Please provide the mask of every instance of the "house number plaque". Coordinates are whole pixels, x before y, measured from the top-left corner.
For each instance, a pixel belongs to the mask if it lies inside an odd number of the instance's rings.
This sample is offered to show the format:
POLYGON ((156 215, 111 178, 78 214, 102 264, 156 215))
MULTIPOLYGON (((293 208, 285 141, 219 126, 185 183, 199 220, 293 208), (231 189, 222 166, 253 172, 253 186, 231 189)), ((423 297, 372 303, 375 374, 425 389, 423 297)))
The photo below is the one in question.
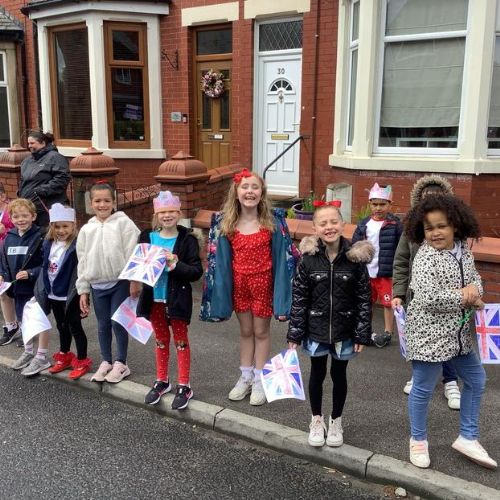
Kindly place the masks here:
POLYGON ((289 138, 289 134, 271 134, 271 140, 288 140, 289 138))

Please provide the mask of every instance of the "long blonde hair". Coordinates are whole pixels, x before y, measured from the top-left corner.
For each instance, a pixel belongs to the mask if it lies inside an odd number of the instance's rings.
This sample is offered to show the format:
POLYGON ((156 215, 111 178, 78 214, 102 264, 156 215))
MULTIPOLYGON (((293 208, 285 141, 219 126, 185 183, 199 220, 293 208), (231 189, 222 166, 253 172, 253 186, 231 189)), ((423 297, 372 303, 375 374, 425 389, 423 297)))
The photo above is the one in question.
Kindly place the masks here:
MULTIPOLYGON (((241 206, 238 200, 237 193, 237 189, 241 181, 237 183, 233 182, 230 187, 222 209, 223 216, 221 224, 221 233, 225 235, 231 235, 234 231, 241 212, 241 206)), ((273 233, 275 229, 273 218, 272 207, 267 195, 267 187, 262 177, 253 172, 252 175, 261 183, 262 193, 257 209, 258 220, 261 227, 267 229, 273 233)))
MULTIPOLYGON (((52 241, 56 241, 57 237, 55 229, 55 222, 50 222, 49 228, 45 237, 46 240, 52 241)), ((78 234, 78 230, 76 222, 77 221, 73 222, 73 229, 72 233, 66 242, 66 243, 65 247, 69 247, 73 241, 74 241, 78 234)), ((56 221, 59 222, 61 221, 56 221)))

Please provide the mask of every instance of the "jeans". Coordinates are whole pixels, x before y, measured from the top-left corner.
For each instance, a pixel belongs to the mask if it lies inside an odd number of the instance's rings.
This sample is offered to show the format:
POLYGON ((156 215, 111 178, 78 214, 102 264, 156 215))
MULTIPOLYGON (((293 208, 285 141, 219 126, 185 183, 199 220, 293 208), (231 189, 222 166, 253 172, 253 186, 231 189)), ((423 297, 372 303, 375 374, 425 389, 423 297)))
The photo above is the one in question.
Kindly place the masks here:
POLYGON ((120 305, 129 295, 129 281, 125 280, 120 280, 115 286, 109 289, 101 290, 92 288, 92 293, 93 303, 98 325, 98 337, 102 359, 112 364, 112 330, 116 338, 117 350, 116 360, 126 364, 128 345, 128 333, 120 324, 110 319, 120 305))
POLYGON ((452 362, 453 361, 446 361, 442 363, 443 384, 445 384, 452 381, 457 381, 457 372, 452 362))
MULTIPOLYGON (((454 357, 450 361, 464 383, 461 396, 460 411, 460 435, 465 438, 471 440, 479 439, 479 418, 481 398, 484 390, 486 377, 484 369, 474 351, 466 355, 454 357)), ((441 371, 442 363, 426 362, 413 360, 413 386, 408 399, 408 406, 411 432, 411 436, 416 440, 427 440, 427 421, 428 407, 441 371)))

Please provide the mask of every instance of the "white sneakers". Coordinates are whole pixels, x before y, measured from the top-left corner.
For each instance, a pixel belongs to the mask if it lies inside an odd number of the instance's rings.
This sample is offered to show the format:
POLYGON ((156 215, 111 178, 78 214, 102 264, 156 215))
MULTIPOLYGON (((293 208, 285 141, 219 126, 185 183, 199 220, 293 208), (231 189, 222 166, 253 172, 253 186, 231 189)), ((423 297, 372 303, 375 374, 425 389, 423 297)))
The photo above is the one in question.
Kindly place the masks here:
POLYGON ((459 436, 452 445, 452 448, 466 456, 470 460, 480 465, 489 469, 497 469, 497 462, 490 457, 486 451, 477 440, 469 440, 459 436))
POLYGON ((322 447, 325 443, 325 435, 327 431, 326 426, 324 422, 323 416, 317 415, 316 416, 312 416, 310 426, 309 425, 310 431, 308 441, 309 445, 315 447, 322 447))
POLYGON ((413 384, 413 378, 412 378, 408 381, 407 381, 403 389, 403 392, 408 395, 410 394, 413 384))
POLYGON ((417 441, 410 437, 410 443, 409 447, 410 451, 410 462, 417 467, 422 468, 428 468, 430 464, 430 460, 428 450, 428 441, 426 440, 417 441))
POLYGON ((343 444, 343 440, 342 417, 338 417, 336 420, 329 417, 329 427, 327 431, 323 416, 317 415, 311 417, 310 430, 308 441, 309 445, 315 447, 322 447, 326 441, 327 446, 334 447, 338 447, 343 444), (325 434, 327 436, 325 442, 325 434))
POLYGON ((339 417, 333 420, 330 415, 329 420, 329 427, 326 442, 327 445, 333 447, 338 447, 342 446, 343 442, 343 434, 342 421, 342 417, 339 417))
POLYGON ((246 396, 252 392, 252 388, 253 380, 245 378, 241 375, 236 384, 233 388, 229 393, 228 398, 233 401, 238 401, 243 400, 246 396))
POLYGON ((91 381, 100 382, 104 382, 106 375, 111 371, 113 367, 110 363, 106 361, 102 361, 97 371, 92 375, 91 380, 91 381))
POLYGON ((461 396, 460 391, 458 385, 456 381, 452 381, 444 384, 444 395, 448 401, 448 405, 450 409, 456 410, 460 410, 460 402, 461 396))

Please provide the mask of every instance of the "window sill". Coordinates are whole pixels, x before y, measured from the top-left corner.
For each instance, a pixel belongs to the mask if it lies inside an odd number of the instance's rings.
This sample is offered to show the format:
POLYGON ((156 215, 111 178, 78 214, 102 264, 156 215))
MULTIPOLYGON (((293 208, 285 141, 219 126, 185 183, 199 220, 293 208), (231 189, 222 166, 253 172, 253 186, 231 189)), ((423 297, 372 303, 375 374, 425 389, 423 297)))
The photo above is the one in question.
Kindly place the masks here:
POLYGON ((500 173, 500 157, 494 157, 486 159, 460 159, 455 156, 421 156, 381 155, 366 157, 357 156, 347 153, 343 155, 330 154, 329 159, 329 165, 332 167, 340 167, 353 170, 367 170, 413 172, 444 173, 467 174, 487 174, 491 173, 496 174, 500 173))
MULTIPOLYGON (((101 152, 115 159, 165 159, 166 157, 165 149, 97 149, 101 152)), ((67 157, 74 157, 86 151, 86 148, 66 147, 62 146, 57 148, 61 154, 67 157)))

